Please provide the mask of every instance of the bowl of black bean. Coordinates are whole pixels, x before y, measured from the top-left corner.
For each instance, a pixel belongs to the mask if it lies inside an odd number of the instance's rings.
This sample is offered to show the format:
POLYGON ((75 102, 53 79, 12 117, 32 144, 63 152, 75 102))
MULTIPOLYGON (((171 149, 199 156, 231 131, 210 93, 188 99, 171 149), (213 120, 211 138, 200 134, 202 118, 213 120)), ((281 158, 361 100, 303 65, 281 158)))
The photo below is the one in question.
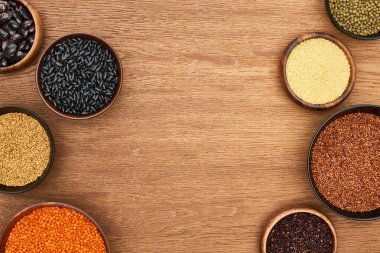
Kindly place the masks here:
POLYGON ((42 56, 38 64, 36 72, 36 81, 38 90, 42 99, 49 108, 59 115, 69 119, 88 119, 96 116, 106 111, 114 103, 120 92, 122 85, 122 65, 120 60, 114 49, 106 42, 102 38, 87 34, 80 33, 67 35, 58 39, 49 46, 42 56))
POLYGON ((41 48, 43 40, 43 29, 41 19, 36 10, 25 0, 0 0, 0 72, 5 72, 18 70, 30 63, 38 53, 41 48))

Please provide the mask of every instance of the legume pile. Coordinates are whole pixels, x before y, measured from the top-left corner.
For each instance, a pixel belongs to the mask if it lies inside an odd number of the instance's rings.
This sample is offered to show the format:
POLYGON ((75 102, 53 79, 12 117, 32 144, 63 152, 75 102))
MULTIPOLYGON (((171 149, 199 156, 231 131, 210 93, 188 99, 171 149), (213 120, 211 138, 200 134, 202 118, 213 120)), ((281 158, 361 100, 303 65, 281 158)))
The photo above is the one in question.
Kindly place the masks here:
POLYGON ((266 247, 267 253, 332 253, 334 245, 332 231, 326 222, 318 216, 308 213, 301 212, 292 214, 285 217, 276 224, 270 232, 268 238, 266 247))
POLYGON ((45 130, 36 119, 21 113, 9 113, 0 116, 0 184, 13 187, 23 186, 33 182, 40 177, 47 167, 49 162, 51 149, 49 138, 45 130))
POLYGON ((380 116, 367 113, 353 113, 340 117, 332 122, 321 132, 316 141, 312 152, 311 167, 314 180, 319 191, 330 203, 339 208, 347 211, 356 212, 365 212, 374 210, 380 208, 380 116))
POLYGON ((59 207, 45 207, 36 210, 19 221, 12 230, 6 243, 5 253, 56 253, 78 252, 89 253, 107 253, 105 244, 102 237, 97 228, 90 220, 81 214, 71 209, 59 207))
POLYGON ((63 41, 55 46, 44 59, 40 76, 42 83, 42 87, 46 97, 62 112, 77 115, 86 115, 94 113, 100 110, 108 104, 114 95, 118 84, 118 70, 114 56, 103 46, 93 40, 78 38, 74 38, 63 41))
POLYGON ((34 42, 35 36, 35 25, 32 17, 28 9, 24 6, 22 4, 7 0, 8 1, 0 1, 0 40, 1 44, 0 51, 0 67, 6 67, 15 64, 25 57, 30 50, 34 42))
POLYGON ((329 0, 331 12, 334 18, 338 23, 342 27, 346 30, 354 34, 362 36, 367 36, 376 34, 380 32, 380 0, 329 0))
POLYGON ((286 69, 287 79, 290 87, 299 98, 308 103, 318 105, 326 104, 337 100, 344 92, 348 85, 351 74, 351 70, 349 62, 345 54, 341 48, 331 41, 323 38, 316 38, 307 40, 302 42, 293 49, 288 58, 286 65, 286 69))

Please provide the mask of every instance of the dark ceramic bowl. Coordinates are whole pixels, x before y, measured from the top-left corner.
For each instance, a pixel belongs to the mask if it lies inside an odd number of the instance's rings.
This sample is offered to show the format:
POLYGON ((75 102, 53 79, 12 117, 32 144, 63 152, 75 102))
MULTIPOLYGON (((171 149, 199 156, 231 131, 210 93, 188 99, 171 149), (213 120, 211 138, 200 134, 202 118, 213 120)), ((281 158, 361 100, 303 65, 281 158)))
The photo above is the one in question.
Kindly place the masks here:
POLYGON ((365 40, 375 40, 380 38, 380 31, 379 33, 367 36, 363 36, 355 34, 343 28, 335 19, 331 11, 329 0, 325 0, 325 4, 327 13, 332 23, 333 23, 336 28, 346 35, 356 39, 365 40))
POLYGON ((55 155, 55 147, 53 137, 51 132, 48 126, 43 119, 34 113, 26 109, 19 107, 15 107, 12 106, 8 107, 0 107, 0 115, 11 113, 22 113, 27 115, 33 118, 38 121, 45 130, 49 139, 51 148, 50 155, 50 159, 48 164, 45 170, 41 176, 35 181, 24 186, 16 187, 5 186, 0 184, 0 193, 14 194, 23 193, 33 189, 39 185, 48 175, 52 168, 55 155))
POLYGON ((361 112, 374 114, 380 116, 380 106, 366 105, 356 105, 340 111, 333 115, 326 121, 323 124, 318 130, 314 136, 311 143, 308 155, 307 167, 309 179, 313 190, 322 203, 334 213, 348 219, 357 220, 371 220, 380 219, 380 208, 369 212, 352 212, 341 209, 335 206, 331 203, 321 194, 316 186, 313 176, 311 165, 312 152, 316 141, 321 132, 328 126, 331 122, 340 117, 348 114, 361 112))
POLYGON ((4 253, 5 249, 6 243, 12 230, 17 223, 19 221, 24 217, 28 215, 34 211, 40 208, 47 207, 61 207, 71 209, 83 215, 91 221, 97 228, 105 244, 107 252, 108 253, 110 252, 110 247, 107 239, 104 232, 103 231, 97 222, 89 215, 80 209, 76 207, 67 204, 54 202, 45 202, 47 203, 42 203, 31 206, 25 209, 18 213, 9 221, 4 230, 1 236, 0 241, 0 253, 4 253))
POLYGON ((31 48, 25 57, 21 60, 13 65, 6 67, 0 67, 0 73, 3 72, 17 71, 17 70, 21 69, 31 63, 38 54, 39 53, 43 43, 43 27, 41 19, 37 11, 31 5, 27 0, 12 0, 15 2, 19 5, 24 5, 29 11, 34 21, 35 27, 35 39, 33 44, 31 48))
POLYGON ((281 63, 281 69, 285 87, 287 93, 292 100, 306 108, 319 110, 324 109, 328 109, 336 106, 343 102, 350 94, 353 90, 356 79, 356 66, 354 58, 350 51, 341 41, 334 37, 328 34, 321 32, 315 32, 313 33, 305 34, 293 40, 288 46, 282 58, 281 63), (350 77, 349 82, 345 90, 341 96, 334 101, 324 104, 313 104, 305 101, 299 97, 297 95, 292 89, 289 83, 287 75, 287 62, 292 51, 296 47, 301 43, 307 40, 317 38, 322 38, 330 41, 337 45, 344 53, 346 56, 350 66, 350 77))
POLYGON ((123 79, 123 74, 122 65, 121 61, 116 52, 108 43, 99 37, 92 35, 81 33, 77 33, 75 34, 70 34, 62 37, 58 39, 49 46, 45 51, 39 61, 36 71, 36 82, 38 91, 41 97, 44 102, 52 111, 61 116, 66 118, 75 120, 86 119, 92 118, 99 115, 103 113, 111 107, 117 98, 120 93, 122 87, 123 79), (45 96, 45 92, 42 88, 41 79, 40 77, 43 63, 45 58, 56 45, 66 40, 72 38, 79 38, 93 40, 97 42, 101 45, 105 47, 112 55, 115 59, 118 71, 118 83, 116 87, 115 92, 112 98, 108 104, 95 113, 89 114, 84 116, 66 113, 63 112, 54 106, 52 102, 45 96))

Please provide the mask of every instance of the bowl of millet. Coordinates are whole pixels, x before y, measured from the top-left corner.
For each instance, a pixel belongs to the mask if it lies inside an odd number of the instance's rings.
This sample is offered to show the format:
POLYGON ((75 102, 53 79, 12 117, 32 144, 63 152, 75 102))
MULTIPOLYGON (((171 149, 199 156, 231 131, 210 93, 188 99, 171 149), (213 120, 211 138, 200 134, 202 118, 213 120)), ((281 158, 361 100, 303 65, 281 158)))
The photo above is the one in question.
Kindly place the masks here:
POLYGON ((21 211, 12 218, 6 227, 0 239, 0 253, 15 253, 26 252, 30 253, 53 252, 57 253, 74 252, 109 253, 110 249, 106 236, 98 224, 90 215, 78 208, 67 204, 54 202, 48 202, 31 206, 21 211))
POLYGON ((302 106, 313 109, 327 109, 336 106, 344 101, 349 95, 353 89, 356 78, 356 67, 354 59, 350 51, 341 41, 334 37, 325 33, 317 32, 303 35, 293 40, 286 49, 284 56, 281 62, 282 74, 286 90, 291 99, 302 106))
POLYGON ((0 193, 6 193, 13 194, 26 192, 38 186, 47 176, 52 168, 55 152, 54 140, 51 132, 45 121, 37 115, 31 111, 20 107, 9 106, 7 107, 0 107, 0 193))

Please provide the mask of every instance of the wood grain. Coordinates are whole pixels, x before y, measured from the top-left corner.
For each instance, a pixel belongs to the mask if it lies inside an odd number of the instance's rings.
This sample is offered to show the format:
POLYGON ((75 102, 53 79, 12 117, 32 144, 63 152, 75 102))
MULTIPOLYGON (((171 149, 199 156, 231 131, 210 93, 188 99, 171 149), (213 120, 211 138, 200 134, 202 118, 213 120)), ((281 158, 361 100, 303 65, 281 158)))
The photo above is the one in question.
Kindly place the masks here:
POLYGON ((97 220, 109 238, 112 252, 258 252, 264 226, 274 214, 285 208, 295 205, 309 206, 322 211, 331 219, 337 229, 339 252, 350 253, 380 252, 380 221, 354 222, 339 217, 326 210, 315 196, 309 184, 306 171, 306 162, 308 147, 314 133, 323 121, 334 112, 349 105, 365 103, 380 104, 379 53, 380 41, 357 41, 342 34, 330 23, 321 0, 234 0, 165 0, 111 0, 63 1, 29 0, 42 16, 45 30, 44 48, 63 35, 75 32, 86 32, 101 36, 113 45, 123 60, 124 72, 124 86, 119 98, 110 110, 96 118, 78 122, 64 119, 48 109, 41 100, 36 89, 34 76, 35 64, 20 72, 0 75, 0 105, 19 105, 34 110, 47 121, 55 137, 56 145, 56 163, 47 180, 32 192, 16 196, 0 195, 0 229, 16 213, 29 205, 45 201, 57 201, 75 205, 87 212, 97 220), (280 69, 280 59, 287 45, 298 35, 316 31, 327 32, 342 40, 350 49, 355 57, 358 73, 355 88, 347 100, 336 108, 325 111, 311 111, 296 104, 287 96, 282 84, 280 69))

